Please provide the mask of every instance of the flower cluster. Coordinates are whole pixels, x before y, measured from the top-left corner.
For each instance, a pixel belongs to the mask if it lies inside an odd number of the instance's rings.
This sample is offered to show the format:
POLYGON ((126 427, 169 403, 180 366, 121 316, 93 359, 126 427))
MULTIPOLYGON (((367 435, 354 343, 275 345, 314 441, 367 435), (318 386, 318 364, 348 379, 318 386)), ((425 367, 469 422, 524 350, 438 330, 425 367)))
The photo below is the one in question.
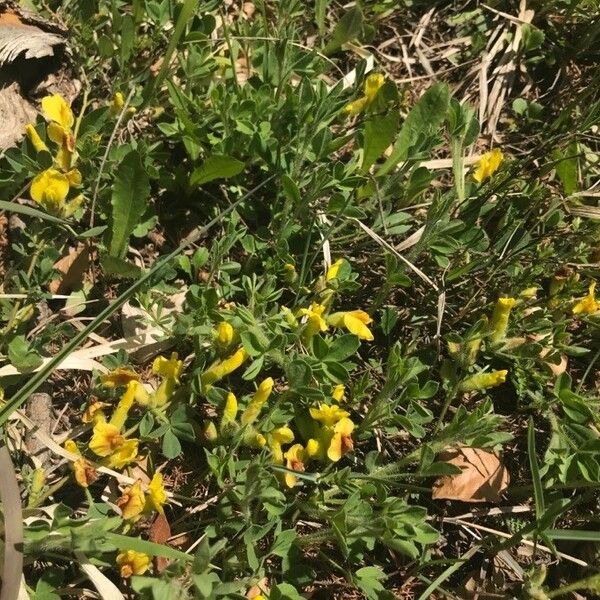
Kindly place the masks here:
MULTIPOLYGON (((83 196, 79 193, 67 201, 71 189, 80 187, 82 182, 81 173, 74 167, 76 160, 74 124, 75 120, 72 110, 65 100, 59 94, 42 98, 42 109, 44 116, 48 122, 47 129, 47 136, 57 147, 53 167, 47 169, 40 173, 32 180, 30 190, 31 198, 50 213, 65 217, 71 216, 83 202, 83 196)), ((28 124, 25 129, 27 135, 36 152, 49 152, 49 148, 40 136, 33 124, 28 124)))

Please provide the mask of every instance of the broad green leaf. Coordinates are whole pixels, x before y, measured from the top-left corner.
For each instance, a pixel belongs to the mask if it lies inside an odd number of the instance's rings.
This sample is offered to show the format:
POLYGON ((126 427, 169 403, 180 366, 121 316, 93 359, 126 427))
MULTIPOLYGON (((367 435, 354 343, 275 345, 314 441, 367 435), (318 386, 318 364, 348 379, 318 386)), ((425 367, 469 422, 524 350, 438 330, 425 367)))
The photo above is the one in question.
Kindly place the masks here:
POLYGON ((8 345, 8 357, 12 365, 21 371, 28 371, 36 368, 42 363, 42 359, 38 353, 30 347, 24 336, 20 335, 14 337, 8 345))
POLYGON ((109 532, 105 534, 108 541, 118 547, 121 551, 128 550, 132 550, 148 554, 152 556, 158 556, 175 560, 181 560, 187 562, 191 562, 195 559, 193 555, 182 552, 170 547, 157 543, 144 540, 138 537, 128 536, 109 532))
POLYGON ((398 128, 399 114, 394 111, 384 115, 375 115, 366 121, 364 132, 364 146, 363 159, 361 169, 362 173, 367 173, 369 169, 375 162, 392 143, 395 137, 398 128))
POLYGON ((449 87, 443 83, 436 83, 428 89, 409 112, 402 126, 392 153, 376 174, 379 177, 387 174, 400 162, 406 160, 410 155, 410 151, 421 135, 433 135, 440 127, 446 115, 450 99, 449 87))
POLYGON ((578 144, 575 141, 567 146, 564 150, 556 150, 553 154, 554 159, 557 160, 555 171, 562 185, 566 195, 571 195, 577 190, 578 176, 578 144))
POLYGON ((103 255, 100 259, 101 266, 106 274, 119 276, 128 279, 133 279, 137 278, 141 275, 142 271, 138 266, 125 260, 124 259, 108 255, 103 255))
POLYGON ((343 44, 352 40, 361 32, 363 25, 363 15, 360 6, 356 5, 343 15, 336 25, 331 38, 323 50, 324 55, 330 54, 338 50, 343 44))
POLYGON ((126 252, 130 235, 141 219, 146 209, 150 192, 150 185, 148 176, 142 164, 141 157, 137 151, 133 151, 125 156, 117 168, 113 185, 111 202, 112 206, 111 233, 109 248, 110 256, 122 258, 126 252))
POLYGON ((199 167, 191 174, 190 183, 193 186, 199 186, 216 179, 232 177, 242 172, 244 168, 244 163, 236 159, 229 156, 219 155, 215 155, 210 157, 199 167))

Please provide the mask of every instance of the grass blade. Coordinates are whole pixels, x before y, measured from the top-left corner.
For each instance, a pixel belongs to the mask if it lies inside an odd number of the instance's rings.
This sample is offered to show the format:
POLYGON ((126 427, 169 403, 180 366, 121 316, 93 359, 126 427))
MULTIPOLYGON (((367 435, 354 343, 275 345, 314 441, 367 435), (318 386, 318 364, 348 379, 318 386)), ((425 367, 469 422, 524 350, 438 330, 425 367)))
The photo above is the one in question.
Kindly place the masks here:
POLYGON ((539 521, 545 511, 545 504, 543 488, 538 465, 536 453, 534 424, 532 418, 530 417, 528 425, 528 433, 527 437, 528 449, 528 455, 533 484, 536 512, 536 517, 539 521))

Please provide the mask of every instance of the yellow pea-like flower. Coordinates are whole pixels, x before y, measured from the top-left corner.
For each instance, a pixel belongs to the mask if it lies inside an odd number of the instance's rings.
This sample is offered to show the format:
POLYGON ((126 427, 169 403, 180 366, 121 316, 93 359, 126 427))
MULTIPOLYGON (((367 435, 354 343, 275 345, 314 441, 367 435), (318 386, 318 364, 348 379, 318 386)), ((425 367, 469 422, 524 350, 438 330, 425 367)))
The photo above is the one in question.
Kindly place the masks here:
MULTIPOLYGON (((305 469, 305 448, 300 444, 294 444, 285 452, 284 457, 286 460, 286 467, 291 470, 298 472, 303 472, 305 469)), ((292 488, 297 484, 298 478, 291 473, 286 473, 284 479, 287 487, 292 488)))
POLYGON ((592 282, 589 287, 588 294, 582 299, 575 303, 572 309, 573 314, 577 315, 580 314, 593 314, 600 310, 600 303, 595 298, 595 294, 596 282, 592 282))
POLYGON ((145 573, 150 566, 151 559, 149 555, 132 550, 128 550, 117 555, 116 563, 120 570, 121 577, 128 578, 134 575, 141 575, 145 573))
POLYGON ((74 121, 73 113, 70 107, 61 95, 56 94, 54 95, 44 97, 41 102, 43 114, 47 119, 56 123, 69 130, 73 127, 74 121))
POLYGON ((173 352, 168 360, 165 356, 156 356, 152 366, 152 372, 163 377, 168 377, 174 379, 178 384, 183 367, 183 361, 178 359, 178 353, 173 352))
POLYGON ((123 94, 117 91, 113 97, 111 108, 111 114, 114 118, 120 113, 123 108, 125 101, 123 94))
POLYGON ((92 437, 89 444, 90 450, 99 456, 106 457, 123 445, 125 439, 121 433, 119 428, 112 424, 101 421, 94 425, 92 437))
POLYGON ((245 411, 242 413, 241 420, 242 425, 248 425, 254 422, 258 416, 262 407, 272 392, 274 380, 270 377, 262 381, 245 411))
POLYGON ((499 371, 494 371, 476 374, 469 377, 462 381, 459 385, 459 390, 465 392, 479 390, 483 390, 501 385, 505 382, 508 371, 506 370, 497 370, 499 371))
POLYGON ((344 400, 345 392, 345 388, 344 384, 339 384, 334 387, 332 394, 332 398, 337 402, 341 402, 344 400))
POLYGON ((139 440, 135 439, 125 439, 123 443, 110 455, 103 460, 102 464, 110 468, 121 469, 133 462, 139 459, 138 453, 139 445, 139 440))
POLYGON ((367 326, 373 321, 367 313, 361 310, 355 310, 353 311, 338 312, 332 314, 327 317, 327 323, 334 327, 347 329, 351 333, 364 340, 371 341, 375 338, 367 326))
POLYGON ((60 214, 63 210, 70 186, 68 178, 58 170, 50 168, 37 175, 32 181, 30 190, 31 198, 50 212, 60 214))
POLYGON ((476 168, 473 174, 473 179, 479 183, 492 176, 499 168, 503 160, 503 153, 497 148, 491 151, 484 153, 476 164, 476 168))
POLYGON ((120 430, 124 427, 129 412, 134 403, 136 392, 139 382, 134 379, 127 384, 127 388, 125 392, 122 396, 109 422, 109 424, 120 430))
POLYGON ((148 486, 148 493, 145 504, 145 510, 148 511, 154 510, 162 514, 164 514, 163 504, 167 503, 168 497, 164 487, 162 474, 157 472, 154 475, 148 486))
POLYGON ((121 509, 123 519, 132 520, 139 518, 144 509, 145 503, 145 498, 140 481, 136 481, 133 485, 126 489, 122 496, 116 500, 116 505, 121 509))
POLYGON ((491 342, 498 343, 504 339, 507 330, 510 313, 516 302, 515 298, 502 297, 497 300, 489 325, 491 333, 491 342))
POLYGON ((82 416, 82 423, 90 423, 100 421, 106 421, 106 418, 104 414, 103 409, 110 405, 107 403, 96 400, 89 404, 87 406, 82 416))
POLYGON ((339 259, 329 267, 326 274, 326 280, 328 281, 333 279, 337 277, 340 268, 343 264, 344 260, 343 259, 339 259))
POLYGON ((203 392, 205 393, 209 390, 211 386, 236 370, 249 358, 249 355, 245 349, 241 347, 231 356, 223 360, 219 360, 214 363, 201 375, 201 381, 203 392))
POLYGON ((226 399, 220 426, 222 431, 223 431, 232 425, 235 421, 237 415, 238 409, 238 404, 236 396, 233 393, 229 392, 226 399))
POLYGON ((377 73, 372 73, 365 78, 364 89, 364 95, 358 99, 348 104, 344 108, 344 112, 350 115, 357 115, 364 111, 375 99, 379 91, 385 82, 385 78, 383 74, 377 73))
POLYGON ((298 316, 302 317, 306 317, 306 323, 304 333, 305 337, 309 339, 317 333, 326 331, 328 327, 326 320, 322 316, 326 310, 326 306, 318 303, 312 303, 309 308, 303 308, 298 311, 298 316))
POLYGON ((343 418, 338 421, 334 427, 334 432, 326 454, 330 460, 334 462, 338 461, 348 452, 353 449, 353 441, 351 435, 355 426, 353 422, 348 418, 343 418))
POLYGON ((332 427, 340 420, 349 416, 348 412, 342 409, 337 405, 330 406, 323 404, 318 407, 320 408, 312 407, 308 410, 312 418, 327 427, 332 427))

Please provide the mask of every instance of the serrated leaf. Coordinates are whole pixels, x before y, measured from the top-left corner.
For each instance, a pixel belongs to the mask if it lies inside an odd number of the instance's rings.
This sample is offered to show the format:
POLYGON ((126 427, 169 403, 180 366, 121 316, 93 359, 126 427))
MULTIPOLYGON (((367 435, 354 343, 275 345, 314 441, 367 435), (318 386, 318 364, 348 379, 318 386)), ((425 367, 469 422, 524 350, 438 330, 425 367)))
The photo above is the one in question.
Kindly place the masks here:
POLYGON ((129 238, 134 229, 140 221, 147 207, 150 190, 150 183, 138 152, 133 151, 125 156, 117 168, 113 185, 111 202, 112 206, 111 231, 109 250, 111 256, 121 258, 126 254, 129 238))

